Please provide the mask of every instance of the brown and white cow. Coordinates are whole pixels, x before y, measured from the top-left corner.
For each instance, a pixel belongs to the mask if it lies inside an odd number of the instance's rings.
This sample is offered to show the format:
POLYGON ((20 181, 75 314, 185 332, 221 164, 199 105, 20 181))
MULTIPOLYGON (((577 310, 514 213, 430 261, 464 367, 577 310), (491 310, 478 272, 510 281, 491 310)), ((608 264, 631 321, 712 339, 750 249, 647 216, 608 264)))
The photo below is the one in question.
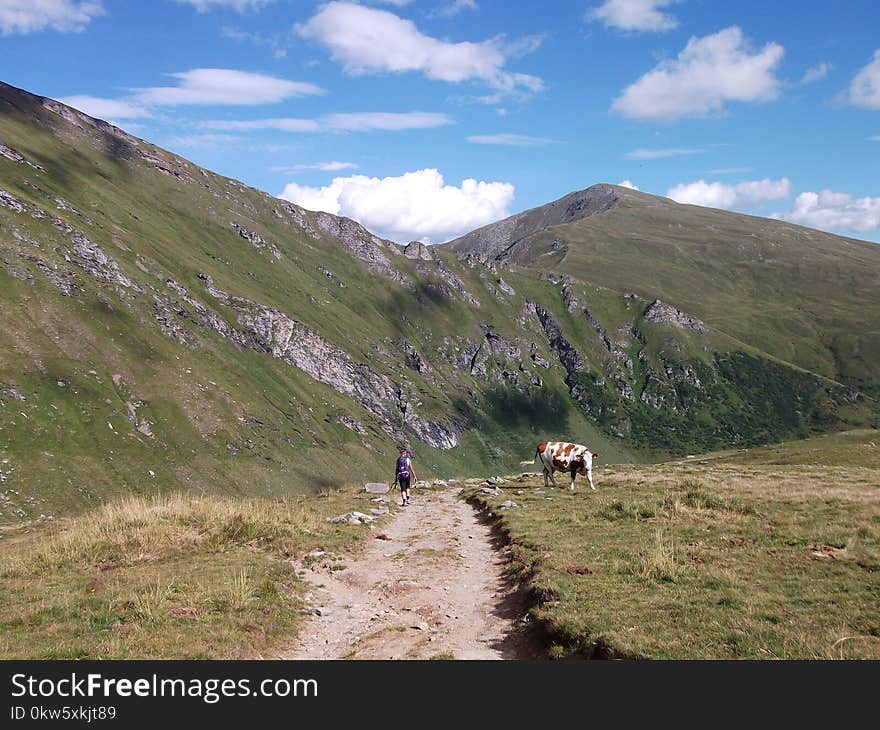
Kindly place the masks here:
POLYGON ((548 476, 554 487, 558 486, 553 476, 554 471, 570 472, 571 478, 570 490, 574 491, 575 478, 578 473, 586 475, 589 481, 591 489, 596 490, 592 478, 592 469, 593 459, 599 457, 597 453, 591 451, 582 445, 565 442, 540 442, 536 448, 536 457, 529 461, 519 462, 523 465, 534 464, 539 457, 543 466, 544 483, 545 489, 548 485, 548 476))

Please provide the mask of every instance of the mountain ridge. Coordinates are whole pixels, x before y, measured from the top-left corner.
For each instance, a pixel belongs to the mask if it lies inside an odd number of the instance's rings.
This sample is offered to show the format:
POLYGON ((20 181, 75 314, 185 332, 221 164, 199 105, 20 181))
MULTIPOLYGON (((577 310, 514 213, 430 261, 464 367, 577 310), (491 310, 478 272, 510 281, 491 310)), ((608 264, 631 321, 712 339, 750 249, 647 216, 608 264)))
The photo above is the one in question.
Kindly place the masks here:
MULTIPOLYGON (((746 350, 717 333, 713 319, 687 307, 671 285, 654 295, 632 293, 634 288, 591 279, 591 266, 529 266, 529 247, 545 246, 544 236, 615 218, 627 205, 606 206, 611 197, 577 191, 544 220, 555 225, 525 232, 504 261, 481 260, 447 246, 399 245, 374 235, 356 221, 302 208, 211 171, 50 99, 0 84, 0 314, 7 325, 0 334, 0 522, 71 512, 119 494, 177 490, 276 495, 386 477, 395 449, 403 443, 415 449, 423 477, 494 472, 522 459, 541 438, 564 436, 590 445, 610 461, 639 460, 717 446, 760 443, 871 421, 866 392, 825 382, 822 373, 774 362, 746 336, 746 350)), ((611 189, 612 197, 636 195, 611 189)))

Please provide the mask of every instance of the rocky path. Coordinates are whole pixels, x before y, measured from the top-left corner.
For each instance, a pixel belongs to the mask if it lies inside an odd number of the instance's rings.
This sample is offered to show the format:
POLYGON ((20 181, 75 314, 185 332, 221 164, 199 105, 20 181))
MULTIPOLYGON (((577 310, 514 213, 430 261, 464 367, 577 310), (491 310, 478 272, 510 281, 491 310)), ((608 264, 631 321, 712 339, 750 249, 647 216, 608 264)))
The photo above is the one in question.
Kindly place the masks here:
POLYGON ((436 657, 463 659, 502 659, 535 658, 542 656, 540 644, 530 636, 524 620, 527 608, 524 596, 504 580, 502 555, 489 526, 482 523, 472 507, 458 498, 456 489, 415 491, 411 507, 395 507, 395 517, 373 530, 374 537, 360 554, 348 560, 343 569, 333 569, 329 560, 306 571, 305 578, 312 583, 311 603, 316 612, 301 632, 298 644, 282 657, 290 659, 426 659, 436 657))

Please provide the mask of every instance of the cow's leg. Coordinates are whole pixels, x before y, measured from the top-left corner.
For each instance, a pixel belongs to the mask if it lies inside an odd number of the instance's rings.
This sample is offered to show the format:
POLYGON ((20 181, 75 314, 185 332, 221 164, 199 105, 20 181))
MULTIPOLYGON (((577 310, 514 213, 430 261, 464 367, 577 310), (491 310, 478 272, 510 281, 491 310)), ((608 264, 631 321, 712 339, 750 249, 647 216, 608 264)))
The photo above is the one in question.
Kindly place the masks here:
POLYGON ((592 490, 595 491, 596 489, 593 482, 592 477, 592 468, 590 465, 587 469, 587 474, 590 485, 592 490))
POLYGON ((575 486, 576 470, 572 470, 570 473, 571 478, 570 489, 573 493, 575 489, 574 484, 575 486))
POLYGON ((554 470, 552 468, 548 469, 551 482, 552 482, 554 488, 558 488, 558 485, 555 480, 554 474, 554 470))
POLYGON ((543 468, 544 484, 544 489, 548 488, 548 469, 545 464, 543 468))

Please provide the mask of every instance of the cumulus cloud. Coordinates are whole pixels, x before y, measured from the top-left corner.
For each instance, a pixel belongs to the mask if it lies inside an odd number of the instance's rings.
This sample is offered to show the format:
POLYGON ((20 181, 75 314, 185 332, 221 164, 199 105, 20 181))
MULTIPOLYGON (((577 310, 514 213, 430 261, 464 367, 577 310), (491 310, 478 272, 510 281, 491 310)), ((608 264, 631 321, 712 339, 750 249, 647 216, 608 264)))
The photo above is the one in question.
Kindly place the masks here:
POLYGON ((27 34, 44 30, 48 28, 61 32, 81 32, 94 18, 105 14, 102 4, 99 0, 82 0, 78 2, 74 0, 0 0, 0 35, 27 34))
POLYGON ((264 6, 274 2, 274 0, 176 0, 176 2, 193 6, 200 13, 204 13, 216 7, 223 7, 232 9, 240 13, 257 10, 264 6))
POLYGON ((150 112, 141 106, 124 101, 103 98, 86 95, 75 95, 61 98, 57 100, 75 108, 93 117, 104 119, 127 119, 142 118, 150 116, 150 112))
POLYGON ((660 10, 671 5, 677 0, 605 0, 602 5, 594 8, 587 14, 588 19, 603 22, 604 26, 626 31, 666 31, 678 27, 678 21, 672 16, 660 10))
POLYGON ((506 71, 504 67, 508 56, 523 52, 517 45, 508 47, 498 38, 477 42, 451 43, 423 34, 414 23, 387 11, 346 2, 329 2, 305 23, 296 26, 296 30, 303 38, 315 40, 329 49, 334 60, 342 64, 347 72, 353 74, 370 74, 390 72, 423 72, 428 78, 454 83, 472 80, 480 80, 499 90, 536 92, 543 87, 543 82, 534 76, 506 71))
POLYGON ((785 212, 774 213, 771 217, 827 231, 846 230, 865 232, 880 229, 880 197, 872 197, 854 198, 851 194, 832 191, 827 189, 819 192, 805 192, 798 195, 791 209, 785 212))
POLYGON ((510 205, 514 197, 514 185, 504 182, 488 182, 466 179, 458 186, 446 184, 442 175, 436 168, 408 172, 400 176, 380 178, 359 175, 335 178, 329 186, 308 187, 289 182, 279 196, 312 210, 320 210, 353 218, 381 236, 400 242, 419 240, 430 243, 448 240, 481 226, 508 216, 510 205))
POLYGON ((631 118, 656 121, 670 121, 687 117, 703 117, 722 112, 729 101, 758 102, 777 98, 781 82, 773 73, 783 56, 784 48, 776 43, 769 43, 757 51, 752 52, 740 28, 734 26, 704 37, 692 37, 674 60, 665 60, 625 89, 612 104, 612 110, 631 118))
POLYGON ((512 146, 519 147, 539 147, 553 144, 556 140, 526 135, 510 133, 501 133, 490 135, 473 135, 466 138, 468 142, 479 144, 512 146))
POLYGON ((643 160, 652 160, 678 156, 683 156, 704 153, 705 150, 697 148, 675 148, 653 149, 641 148, 628 152, 624 155, 626 159, 643 160))
POLYGON ((813 83, 826 77, 828 73, 832 68, 832 64, 825 62, 821 62, 809 68, 804 74, 800 82, 803 85, 813 83))
POLYGON ((309 83, 291 81, 276 77, 230 69, 210 68, 200 68, 169 75, 178 81, 176 86, 140 88, 136 90, 135 99, 140 103, 154 105, 256 105, 280 102, 292 98, 308 95, 317 95, 325 93, 322 89, 309 83))
POLYGON ((880 109, 880 48, 874 52, 873 60, 860 70, 851 81, 846 97, 849 102, 853 105, 869 109, 880 109))
POLYGON ((667 197, 682 203, 732 210, 736 210, 759 204, 765 201, 785 199, 791 195, 791 182, 787 177, 775 180, 767 179, 741 182, 733 185, 717 182, 710 183, 701 179, 695 182, 677 185, 667 192, 667 197))
POLYGON ((276 118, 245 120, 208 120, 200 124, 203 128, 232 131, 252 131, 271 130, 298 133, 304 133, 328 131, 338 132, 373 131, 396 131, 431 128, 442 126, 452 123, 452 118, 444 113, 413 111, 403 113, 381 112, 337 113, 324 116, 317 119, 289 118, 276 118))
POLYGON ((616 184, 619 186, 627 188, 637 191, 641 189, 629 180, 626 179, 616 184))

